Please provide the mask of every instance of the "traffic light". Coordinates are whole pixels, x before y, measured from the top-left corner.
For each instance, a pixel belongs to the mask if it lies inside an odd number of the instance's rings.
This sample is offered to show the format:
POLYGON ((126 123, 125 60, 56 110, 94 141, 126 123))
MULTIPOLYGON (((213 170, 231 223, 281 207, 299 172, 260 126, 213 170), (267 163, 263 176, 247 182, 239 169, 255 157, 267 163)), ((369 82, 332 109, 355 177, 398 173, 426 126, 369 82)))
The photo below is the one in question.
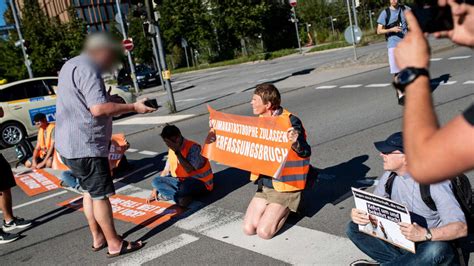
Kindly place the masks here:
POLYGON ((147 13, 145 8, 143 4, 143 3, 140 2, 135 5, 132 5, 132 16, 144 19, 147 17, 147 13))

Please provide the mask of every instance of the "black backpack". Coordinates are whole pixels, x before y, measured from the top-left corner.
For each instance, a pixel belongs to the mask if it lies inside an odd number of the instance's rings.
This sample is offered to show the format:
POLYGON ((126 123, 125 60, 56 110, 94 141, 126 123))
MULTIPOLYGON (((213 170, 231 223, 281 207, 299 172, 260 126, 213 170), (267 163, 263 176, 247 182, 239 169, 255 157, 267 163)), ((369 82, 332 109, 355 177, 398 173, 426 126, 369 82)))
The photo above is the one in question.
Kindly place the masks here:
MULTIPOLYGON (((403 5, 399 5, 400 11, 399 11, 397 20, 394 22, 389 24, 391 16, 391 12, 389 7, 388 6, 385 10, 386 15, 384 28, 387 29, 389 29, 398 26, 401 22, 401 15, 405 10, 405 6, 403 5)), ((385 34, 385 39, 388 40, 388 37, 394 34, 392 33, 389 33, 385 34)))
POLYGON ((21 140, 18 144, 15 145, 15 149, 19 163, 17 164, 24 164, 29 158, 33 156, 34 148, 34 147, 30 141, 25 138, 26 139, 21 140))
MULTIPOLYGON (((469 180, 467 176, 463 174, 461 174, 451 180, 451 184, 453 193, 466 217, 466 220, 470 234, 474 231, 474 211, 473 192, 472 187, 469 180)), ((423 201, 432 211, 437 211, 437 207, 434 201, 431 196, 430 189, 430 185, 426 185, 420 184, 420 193, 423 201)), ((385 191, 391 199, 391 195, 393 187, 393 183, 397 173, 392 172, 386 182, 385 187, 385 191)))

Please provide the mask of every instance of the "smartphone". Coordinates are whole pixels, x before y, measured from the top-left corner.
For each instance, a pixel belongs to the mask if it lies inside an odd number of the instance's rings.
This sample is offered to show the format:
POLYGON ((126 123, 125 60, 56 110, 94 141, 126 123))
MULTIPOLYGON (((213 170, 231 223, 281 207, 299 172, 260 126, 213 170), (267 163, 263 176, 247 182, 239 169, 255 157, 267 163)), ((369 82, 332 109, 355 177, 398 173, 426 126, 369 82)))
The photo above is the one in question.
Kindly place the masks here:
POLYGON ((148 107, 152 108, 157 109, 161 106, 158 105, 158 103, 156 99, 149 99, 145 101, 144 104, 148 107))
POLYGON ((423 32, 430 33, 442 31, 452 30, 454 25, 450 6, 448 5, 441 7, 438 4, 438 0, 417 0, 412 8, 412 11, 418 22, 423 32))

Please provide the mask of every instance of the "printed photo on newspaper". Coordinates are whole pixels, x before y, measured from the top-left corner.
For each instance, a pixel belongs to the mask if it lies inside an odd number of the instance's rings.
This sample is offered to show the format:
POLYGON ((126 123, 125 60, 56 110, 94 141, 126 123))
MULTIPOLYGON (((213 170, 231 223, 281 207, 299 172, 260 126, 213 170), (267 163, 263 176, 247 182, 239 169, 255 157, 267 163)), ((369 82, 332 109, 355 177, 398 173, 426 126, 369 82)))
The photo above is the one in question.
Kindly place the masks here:
POLYGON ((411 223, 410 213, 405 206, 386 198, 380 197, 371 193, 358 189, 352 187, 355 203, 355 208, 364 211, 369 215, 370 223, 364 226, 359 225, 359 229, 360 231, 388 242, 396 246, 407 250, 415 254, 415 243, 406 239, 401 232, 399 224, 400 222, 411 223))

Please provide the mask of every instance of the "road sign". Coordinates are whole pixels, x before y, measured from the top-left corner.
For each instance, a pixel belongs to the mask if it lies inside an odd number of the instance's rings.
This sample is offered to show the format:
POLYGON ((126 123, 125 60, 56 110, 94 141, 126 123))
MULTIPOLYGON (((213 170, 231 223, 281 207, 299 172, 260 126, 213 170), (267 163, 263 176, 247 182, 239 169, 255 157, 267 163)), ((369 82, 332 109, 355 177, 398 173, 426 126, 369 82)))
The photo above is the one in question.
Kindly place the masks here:
POLYGON ((360 28, 356 26, 350 26, 346 28, 344 32, 344 37, 347 43, 352 44, 353 44, 352 30, 353 28, 355 39, 355 43, 358 44, 361 40, 362 36, 362 32, 360 28))
POLYGON ((188 44, 185 38, 181 38, 181 44, 182 48, 186 48, 188 45, 188 44))
POLYGON ((133 41, 130 39, 126 39, 122 41, 123 47, 124 49, 128 51, 132 51, 134 47, 133 41))
POLYGON ((297 0, 289 0, 289 3, 292 7, 296 7, 297 5, 297 0))
POLYGON ((0 31, 14 30, 15 29, 15 25, 14 24, 10 24, 8 25, 0 26, 0 31))

